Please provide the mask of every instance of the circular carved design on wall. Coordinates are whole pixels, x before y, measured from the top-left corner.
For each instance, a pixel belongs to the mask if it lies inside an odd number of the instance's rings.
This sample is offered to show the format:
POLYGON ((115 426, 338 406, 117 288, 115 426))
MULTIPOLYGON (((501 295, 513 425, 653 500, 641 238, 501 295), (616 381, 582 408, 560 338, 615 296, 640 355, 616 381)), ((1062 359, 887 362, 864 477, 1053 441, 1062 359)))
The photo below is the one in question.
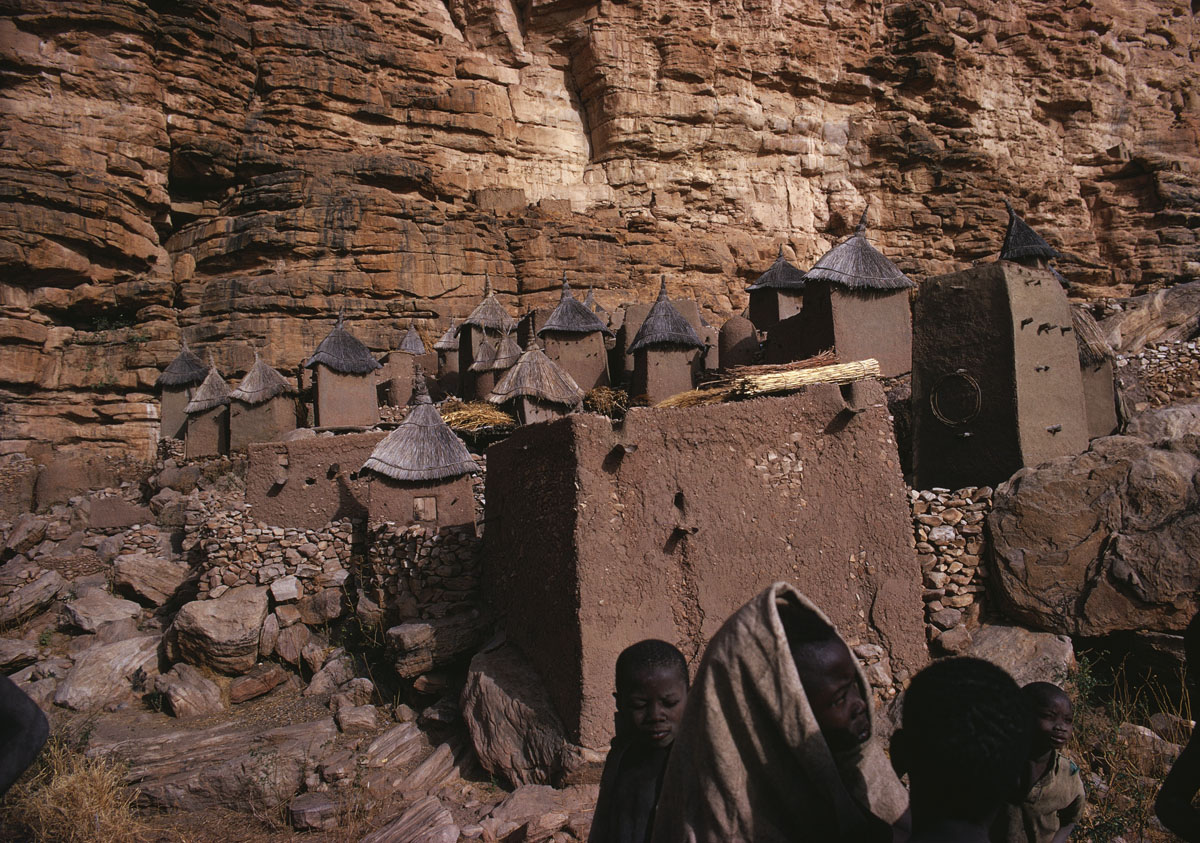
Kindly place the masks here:
POLYGON ((936 382, 930 393, 929 400, 932 412, 938 420, 950 426, 961 426, 973 420, 979 413, 981 405, 981 392, 977 381, 968 374, 961 372, 955 372, 943 376, 936 382))

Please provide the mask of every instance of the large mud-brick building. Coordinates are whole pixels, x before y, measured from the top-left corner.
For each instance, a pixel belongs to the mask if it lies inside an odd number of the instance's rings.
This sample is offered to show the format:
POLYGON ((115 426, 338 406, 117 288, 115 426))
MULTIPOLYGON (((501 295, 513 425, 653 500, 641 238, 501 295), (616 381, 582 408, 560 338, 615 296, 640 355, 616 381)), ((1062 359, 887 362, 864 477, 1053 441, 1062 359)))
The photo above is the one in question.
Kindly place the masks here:
POLYGON ((754 283, 746 288, 749 295, 749 319, 759 331, 768 331, 779 322, 799 314, 802 309, 805 284, 804 274, 786 259, 781 244, 777 259, 754 283))
POLYGON ((380 421, 376 372, 381 366, 364 344, 345 327, 343 316, 339 315, 336 325, 318 346, 314 353, 305 363, 305 367, 314 370, 313 380, 315 425, 319 427, 370 427, 380 421))
POLYGON ((160 389, 160 437, 166 439, 181 439, 185 437, 188 416, 185 410, 195 390, 204 380, 208 373, 208 368, 188 347, 185 340, 179 353, 157 378, 157 385, 160 389))
POLYGON ((596 387, 609 385, 608 358, 605 340, 611 333, 605 323, 586 304, 575 299, 564 275, 560 302, 536 333, 545 345, 544 355, 567 372, 579 387, 586 392, 596 387))
POLYGON ((262 360, 257 351, 253 366, 230 395, 229 419, 230 435, 230 449, 235 451, 246 450, 251 443, 275 441, 297 427, 297 410, 293 386, 275 369, 262 360))

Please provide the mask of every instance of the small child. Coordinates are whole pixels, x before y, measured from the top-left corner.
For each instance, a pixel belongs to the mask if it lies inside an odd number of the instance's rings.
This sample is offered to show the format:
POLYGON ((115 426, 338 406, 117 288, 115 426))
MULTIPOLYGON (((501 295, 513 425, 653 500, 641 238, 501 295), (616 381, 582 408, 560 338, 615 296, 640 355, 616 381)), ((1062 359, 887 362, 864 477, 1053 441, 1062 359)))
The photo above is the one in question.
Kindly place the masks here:
POLYGON ((1029 759, 1022 780, 1023 800, 1006 804, 992 827, 991 840, 995 843, 1066 843, 1082 812, 1085 801, 1085 793, 1078 767, 1059 752, 1070 739, 1073 729, 1073 708, 1069 696, 1058 686, 1045 682, 1036 682, 1025 686, 1022 691, 1032 710, 1034 726, 1029 759))
POLYGON ((952 658, 936 662, 916 674, 903 698, 902 727, 891 736, 892 760, 899 772, 908 772, 913 834, 909 843, 987 843, 989 827, 1009 797, 1018 790, 1022 766, 1029 753, 1031 722, 1028 704, 1014 680, 1002 668, 976 658, 952 658))
POLYGON ((656 816, 653 843, 792 843, 799 840, 826 843, 869 843, 893 840, 892 826, 904 817, 908 797, 877 742, 870 740, 873 722, 868 684, 848 648, 824 614, 787 582, 778 582, 765 590, 727 619, 706 648, 666 773, 656 816))
POLYGON ((616 733, 603 770, 600 792, 589 836, 589 843, 648 843, 653 828, 654 814, 669 752, 684 710, 688 689, 688 671, 685 658, 677 648, 662 640, 648 639, 626 648, 618 657, 616 664, 616 733))
MULTIPOLYGON (((1157 797, 1155 808, 1157 817, 1165 827, 1186 841, 1200 841, 1200 812, 1193 805, 1193 799, 1200 788, 1200 730, 1194 730, 1186 746, 1170 770, 1157 797)), ((1193 685, 1196 674, 1200 672, 1200 612, 1191 621, 1184 635, 1184 646, 1189 685, 1193 685)))

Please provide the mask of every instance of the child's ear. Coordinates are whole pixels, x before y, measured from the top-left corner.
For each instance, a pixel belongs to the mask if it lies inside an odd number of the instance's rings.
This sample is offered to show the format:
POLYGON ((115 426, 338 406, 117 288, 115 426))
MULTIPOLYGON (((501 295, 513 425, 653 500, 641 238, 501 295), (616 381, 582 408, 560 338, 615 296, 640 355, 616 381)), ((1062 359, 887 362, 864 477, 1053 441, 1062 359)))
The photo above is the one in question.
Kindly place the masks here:
POLYGON ((890 758, 891 764, 897 776, 902 777, 909 771, 910 751, 908 737, 903 729, 897 729, 893 734, 890 741, 890 758))

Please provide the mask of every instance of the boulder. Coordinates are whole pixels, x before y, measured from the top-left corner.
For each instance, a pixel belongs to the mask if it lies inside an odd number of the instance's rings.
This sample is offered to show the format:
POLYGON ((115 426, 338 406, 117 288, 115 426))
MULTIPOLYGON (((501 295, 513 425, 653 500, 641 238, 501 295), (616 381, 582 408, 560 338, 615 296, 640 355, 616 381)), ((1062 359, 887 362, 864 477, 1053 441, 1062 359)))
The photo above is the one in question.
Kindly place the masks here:
POLYGON ((1127 747, 1134 759, 1138 770, 1143 775, 1156 779, 1164 778, 1171 766, 1181 753, 1183 747, 1165 740, 1147 727, 1126 722, 1119 725, 1117 736, 1117 741, 1127 747))
POLYGON ((459 838, 459 829, 449 811, 434 796, 427 796, 414 803, 401 816, 362 838, 360 843, 456 843, 459 838))
POLYGON ((372 705, 362 705, 358 706, 344 706, 337 709, 335 716, 335 722, 342 733, 370 732, 377 728, 377 717, 378 713, 376 707, 372 705))
POLYGON ((386 767, 399 768, 416 759, 422 751, 422 734, 413 722, 403 722, 389 729, 371 742, 363 755, 362 762, 367 768, 381 768, 386 767))
POLYGON ((54 699, 56 705, 79 711, 86 711, 130 701, 150 688, 148 684, 157 673, 159 636, 153 635, 128 639, 114 643, 98 645, 84 652, 57 688, 54 699))
POLYGON ((309 686, 302 692, 306 696, 313 696, 331 694, 341 685, 354 678, 355 674, 353 659, 339 648, 330 653, 326 662, 313 676, 309 686))
POLYGON ((317 626, 341 617, 343 610, 342 592, 335 588, 327 588, 313 595, 304 597, 297 604, 301 619, 306 625, 317 626))
POLYGON ((1122 630, 1175 631, 1183 629, 1196 612, 1200 570, 1194 562, 1194 548, 1200 547, 1200 461, 1196 454, 1200 441, 1188 438, 1162 449, 1135 437, 1115 436, 1093 440, 1089 451, 1021 470, 997 489, 988 523, 994 546, 996 593, 1007 615, 1034 629, 1077 636, 1099 636, 1122 630))
POLYGON ((302 831, 323 830, 335 830, 339 825, 341 810, 340 805, 326 793, 316 792, 307 792, 294 797, 288 806, 288 822, 294 828, 302 831))
POLYGON ((1007 670, 1021 686, 1040 680, 1062 685, 1074 668, 1075 660, 1072 642, 1067 636, 1030 631, 1020 627, 1001 625, 984 625, 973 632, 971 644, 966 654, 992 662, 1007 670))
POLYGON ((289 603, 299 600, 302 594, 302 589, 299 580, 294 576, 289 575, 275 580, 270 586, 272 597, 276 603, 289 603))
POLYGON ((234 588, 214 600, 194 601, 183 606, 178 613, 172 627, 176 636, 176 645, 181 659, 195 665, 207 666, 218 672, 230 675, 238 675, 251 669, 258 661, 260 632, 267 614, 268 592, 266 588, 247 585, 234 588))
POLYGON ((1118 352, 1129 354, 1136 353, 1149 343, 1159 343, 1190 339, 1200 318, 1200 281, 1175 285, 1134 299, 1122 310, 1105 319, 1100 326, 1110 346, 1118 352))
POLYGON ((541 840, 566 826, 572 817, 590 812, 594 807, 598 794, 598 787, 594 785, 580 785, 559 789, 541 785, 525 785, 518 788, 501 802, 480 824, 486 833, 490 833, 492 839, 501 839, 521 828, 525 829, 521 839, 530 841, 541 840))
POLYGON ((22 556, 16 556, 0 568, 0 625, 13 625, 45 609, 65 586, 65 581, 57 571, 43 569, 22 556))
POLYGON ((23 554, 31 550, 43 540, 47 532, 48 522, 30 513, 23 513, 17 518, 9 532, 5 542, 4 549, 14 554, 23 554))
POLYGON ((96 632, 100 626, 106 623, 140 617, 142 609, 139 604, 115 597, 100 589, 91 589, 82 598, 65 603, 65 611, 70 623, 85 632, 96 632))
POLYGON ((137 525, 153 523, 155 519, 152 511, 148 507, 131 503, 119 497, 94 497, 91 501, 89 524, 92 528, 99 530, 124 529, 137 525))
POLYGON ((476 611, 427 621, 417 621, 398 625, 387 630, 386 636, 389 652, 394 655, 396 671, 401 677, 412 678, 446 664, 475 649, 483 642, 488 626, 476 611))
POLYGON ((0 638, 0 673, 8 674, 36 661, 39 651, 36 644, 25 640, 6 638, 0 638))
POLYGON ((1126 435, 1137 437, 1153 444, 1175 440, 1179 440, 1188 435, 1200 435, 1200 404, 1192 404, 1174 405, 1145 411, 1132 418, 1126 428, 1126 435))
POLYGON ((465 686, 461 696, 461 707, 475 750, 484 769, 509 781, 514 787, 526 784, 559 784, 586 765, 597 769, 603 764, 603 755, 570 744, 538 674, 512 645, 503 643, 482 651, 471 660, 465 686))
POLYGON ((117 557, 114 567, 113 580, 115 586, 156 607, 162 606, 169 601, 189 575, 189 567, 152 554, 139 551, 117 557))
POLYGON ((269 692, 279 685, 287 681, 289 674, 284 668, 274 663, 263 663, 255 665, 247 674, 236 678, 231 682, 229 690, 231 703, 236 704, 261 696, 269 692))
POLYGON ((311 632, 305 624, 295 624, 278 632, 275 642, 274 651, 284 661, 294 666, 300 666, 304 646, 308 644, 311 637, 311 632))
POLYGON ((435 792, 450 779, 458 775, 453 748, 448 744, 442 743, 432 753, 406 776, 400 787, 401 794, 406 798, 435 792))
POLYGON ((173 666, 168 673, 156 677, 154 685, 156 690, 166 698, 173 714, 180 719, 208 715, 223 711, 226 707, 222 699, 220 687, 214 682, 203 675, 197 668, 185 663, 180 663, 173 666))

